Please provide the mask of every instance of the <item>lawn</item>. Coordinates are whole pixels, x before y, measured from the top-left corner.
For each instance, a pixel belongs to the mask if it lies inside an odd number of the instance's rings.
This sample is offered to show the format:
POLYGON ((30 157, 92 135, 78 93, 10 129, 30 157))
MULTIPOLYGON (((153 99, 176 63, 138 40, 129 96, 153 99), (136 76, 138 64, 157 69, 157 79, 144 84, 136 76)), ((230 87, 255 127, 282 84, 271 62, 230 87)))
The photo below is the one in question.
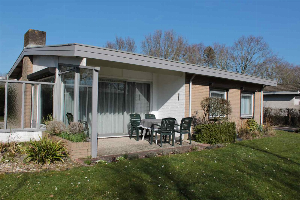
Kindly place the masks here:
POLYGON ((300 197, 300 134, 277 132, 277 137, 266 138, 240 142, 228 145, 223 148, 161 157, 136 160, 126 160, 118 163, 100 164, 90 167, 81 167, 61 172, 53 172, 10 174, 0 175, 0 198, 5 199, 102 199, 226 199, 296 199, 300 197))
POLYGON ((4 120, 4 116, 0 116, 0 122, 3 122, 4 120))

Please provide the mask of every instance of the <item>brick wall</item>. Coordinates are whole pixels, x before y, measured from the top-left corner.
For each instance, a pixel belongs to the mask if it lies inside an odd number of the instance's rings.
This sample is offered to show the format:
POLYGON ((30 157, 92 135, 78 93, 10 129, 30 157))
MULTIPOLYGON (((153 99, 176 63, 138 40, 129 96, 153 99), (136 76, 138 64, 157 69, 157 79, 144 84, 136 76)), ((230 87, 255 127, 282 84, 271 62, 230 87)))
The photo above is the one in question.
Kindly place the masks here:
MULTIPOLYGON (((232 113, 229 117, 230 121, 236 122, 238 128, 240 126, 243 120, 240 117, 240 98, 241 88, 243 88, 243 91, 252 92, 255 94, 254 101, 254 119, 260 124, 260 119, 261 99, 260 92, 256 91, 261 91, 262 87, 261 85, 254 84, 224 79, 212 77, 208 77, 199 75, 196 75, 192 82, 192 111, 191 115, 195 114, 195 111, 198 111, 199 115, 197 116, 203 116, 203 112, 201 108, 200 103, 204 98, 209 97, 209 91, 212 89, 223 89, 228 91, 227 95, 232 107, 232 113)), ((185 89, 186 94, 185 95, 186 101, 185 106, 185 116, 189 116, 189 83, 192 76, 191 74, 186 74, 185 89)))
POLYGON ((260 123, 260 119, 261 105, 261 92, 255 92, 254 101, 255 102, 254 105, 254 116, 255 122, 256 120, 259 124, 260 123))
MULTIPOLYGON (((25 88, 24 105, 24 127, 26 128, 30 128, 31 124, 31 92, 32 94, 31 86, 30 84, 26 84, 25 88)), ((23 60, 22 75, 21 80, 26 81, 28 81, 27 76, 33 72, 33 64, 32 57, 26 56, 24 56, 23 60)))
POLYGON ((79 158, 86 158, 89 156, 91 156, 91 143, 89 142, 72 142, 68 140, 66 140, 60 137, 56 136, 51 136, 51 139, 54 141, 61 141, 61 142, 64 146, 68 152, 69 153, 69 157, 73 160, 75 160, 79 158))

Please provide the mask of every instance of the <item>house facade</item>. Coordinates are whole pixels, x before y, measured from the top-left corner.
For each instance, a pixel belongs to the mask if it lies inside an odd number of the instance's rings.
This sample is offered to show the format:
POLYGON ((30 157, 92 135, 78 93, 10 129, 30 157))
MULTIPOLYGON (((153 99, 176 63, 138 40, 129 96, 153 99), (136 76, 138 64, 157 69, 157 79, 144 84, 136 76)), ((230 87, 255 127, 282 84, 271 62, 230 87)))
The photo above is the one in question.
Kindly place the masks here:
POLYGON ((272 86, 268 86, 265 88, 264 97, 264 107, 266 108, 281 109, 294 109, 299 110, 300 108, 300 88, 290 85, 279 85, 276 87, 272 86))
POLYGON ((10 80, 31 81, 36 84, 28 84, 31 82, 24 82, 23 91, 23 101, 20 116, 24 116, 21 124, 27 127, 40 127, 43 118, 50 114, 68 124, 67 114, 71 113, 76 121, 83 121, 88 124, 92 140, 92 145, 96 145, 97 138, 128 135, 129 113, 140 113, 143 119, 145 113, 154 113, 157 118, 174 117, 179 122, 184 117, 191 116, 197 111, 201 115, 200 101, 209 96, 227 99, 232 103, 232 113, 228 118, 239 125, 243 119, 254 118, 258 123, 262 123, 263 103, 262 89, 267 85, 276 86, 276 82, 268 80, 227 71, 200 66, 133 53, 125 52, 82 44, 45 45, 46 39, 46 32, 30 30, 24 36, 24 48, 8 75, 10 80))

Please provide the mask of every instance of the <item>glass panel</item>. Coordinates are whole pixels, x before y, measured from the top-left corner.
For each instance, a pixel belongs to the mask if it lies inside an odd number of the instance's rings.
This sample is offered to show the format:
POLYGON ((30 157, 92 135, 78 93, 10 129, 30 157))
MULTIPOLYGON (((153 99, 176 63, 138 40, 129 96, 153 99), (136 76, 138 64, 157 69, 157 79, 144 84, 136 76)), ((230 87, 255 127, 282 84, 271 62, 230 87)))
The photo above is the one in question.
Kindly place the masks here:
POLYGON ((98 133, 101 135, 109 135, 120 134, 124 133, 124 100, 125 94, 124 96, 125 83, 119 82, 99 82, 98 97, 98 133))
POLYGON ((64 98, 63 105, 63 121, 67 126, 69 123, 69 121, 67 117, 68 112, 71 116, 74 116, 74 88, 75 72, 74 68, 70 67, 62 67, 62 72, 66 72, 62 75, 63 89, 64 93, 63 98, 64 98), (70 71, 67 71, 68 70, 70 71))
POLYGON ((20 83, 9 83, 8 86, 7 109, 8 107, 7 116, 7 129, 10 129, 21 128, 21 120, 22 100, 22 84, 20 83))
POLYGON ((242 95, 241 100, 241 113, 242 117, 244 115, 251 115, 252 117, 252 96, 250 95, 242 95))
POLYGON ((127 82, 126 85, 126 104, 124 121, 125 127, 125 131, 128 131, 130 126, 129 121, 130 123, 130 118, 129 114, 132 113, 136 113, 140 114, 141 118, 143 119, 145 115, 149 113, 150 111, 150 84, 145 83, 141 83, 127 82))
POLYGON ((49 77, 48 77, 37 80, 37 82, 44 82, 55 83, 55 76, 51 76, 49 77))
POLYGON ((40 107, 41 109, 40 114, 41 112, 40 121, 43 125, 44 124, 44 120, 48 118, 46 117, 49 115, 53 116, 53 85, 43 85, 42 83, 41 88, 41 92, 40 101, 41 105, 40 107))
POLYGON ((88 129, 88 133, 91 138, 91 132, 92 112, 92 84, 93 74, 93 70, 87 69, 80 69, 80 73, 79 92, 79 112, 78 114, 79 118, 78 118, 88 129))
POLYGON ((0 129, 4 129, 4 120, 5 104, 5 82, 0 82, 0 129))
POLYGON ((213 92, 212 90, 211 95, 211 97, 213 97, 225 99, 225 92, 213 92))

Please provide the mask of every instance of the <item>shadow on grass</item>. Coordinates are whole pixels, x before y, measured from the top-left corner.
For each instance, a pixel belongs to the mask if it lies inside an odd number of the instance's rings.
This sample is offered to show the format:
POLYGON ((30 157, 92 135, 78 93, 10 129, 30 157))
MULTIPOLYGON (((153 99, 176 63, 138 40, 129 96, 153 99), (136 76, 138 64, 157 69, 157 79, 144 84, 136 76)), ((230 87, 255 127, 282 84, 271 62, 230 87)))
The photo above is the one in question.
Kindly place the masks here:
POLYGON ((281 156, 277 154, 273 153, 269 151, 264 150, 256 147, 250 146, 252 145, 248 145, 241 143, 235 143, 234 145, 240 146, 256 150, 270 155, 274 156, 287 162, 292 164, 296 164, 296 165, 300 166, 300 163, 297 162, 283 156, 281 156))

